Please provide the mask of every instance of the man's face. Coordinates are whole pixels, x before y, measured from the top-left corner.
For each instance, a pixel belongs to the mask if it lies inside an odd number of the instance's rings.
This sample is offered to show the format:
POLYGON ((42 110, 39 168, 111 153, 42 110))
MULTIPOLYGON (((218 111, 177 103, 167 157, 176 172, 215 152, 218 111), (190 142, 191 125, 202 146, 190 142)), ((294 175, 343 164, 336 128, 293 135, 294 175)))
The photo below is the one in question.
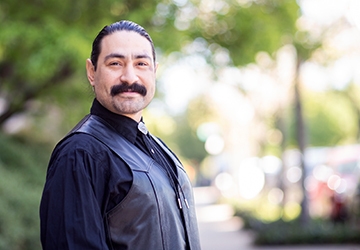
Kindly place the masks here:
POLYGON ((105 36, 101 42, 101 51, 98 59, 96 72, 89 58, 86 65, 89 82, 93 86, 96 98, 107 109, 115 113, 127 116, 137 121, 140 121, 142 111, 150 102, 154 96, 155 92, 156 72, 157 65, 154 64, 154 60, 152 54, 152 48, 150 42, 144 37, 133 31, 116 31, 118 32, 105 36))

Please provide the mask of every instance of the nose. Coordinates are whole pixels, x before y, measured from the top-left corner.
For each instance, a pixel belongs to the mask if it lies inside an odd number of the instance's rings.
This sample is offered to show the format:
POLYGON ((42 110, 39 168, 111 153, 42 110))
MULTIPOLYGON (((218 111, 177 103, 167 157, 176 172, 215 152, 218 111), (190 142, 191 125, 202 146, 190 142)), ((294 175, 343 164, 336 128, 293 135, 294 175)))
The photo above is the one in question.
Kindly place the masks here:
POLYGON ((128 84, 132 84, 138 81, 139 80, 137 75, 136 73, 136 69, 131 65, 127 65, 127 66, 123 68, 120 78, 121 82, 127 82, 128 84))

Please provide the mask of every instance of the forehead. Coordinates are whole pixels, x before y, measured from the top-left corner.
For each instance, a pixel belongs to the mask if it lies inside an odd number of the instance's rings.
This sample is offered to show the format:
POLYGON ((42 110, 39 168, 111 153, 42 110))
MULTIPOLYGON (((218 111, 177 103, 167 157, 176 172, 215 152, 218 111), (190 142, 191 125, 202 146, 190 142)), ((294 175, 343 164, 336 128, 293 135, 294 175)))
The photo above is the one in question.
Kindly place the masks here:
POLYGON ((152 58, 152 47, 150 43, 147 39, 136 32, 132 31, 126 31, 117 31, 111 34, 104 37, 102 41, 101 47, 101 51, 100 56, 105 56, 110 53, 121 53, 126 55, 130 55, 134 53, 144 53, 152 58))

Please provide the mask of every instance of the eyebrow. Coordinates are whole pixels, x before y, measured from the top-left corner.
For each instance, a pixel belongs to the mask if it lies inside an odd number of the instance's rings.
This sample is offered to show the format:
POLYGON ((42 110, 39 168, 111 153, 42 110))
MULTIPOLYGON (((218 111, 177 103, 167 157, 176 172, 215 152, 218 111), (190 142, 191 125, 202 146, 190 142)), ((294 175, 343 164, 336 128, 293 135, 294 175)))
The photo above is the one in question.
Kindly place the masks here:
MULTIPOLYGON (((108 59, 115 58, 125 59, 126 57, 125 55, 117 53, 112 53, 106 56, 105 57, 104 61, 107 61, 108 59)), ((152 60, 152 59, 149 55, 145 54, 139 54, 132 56, 132 57, 136 59, 140 59, 144 58, 147 59, 152 60)))

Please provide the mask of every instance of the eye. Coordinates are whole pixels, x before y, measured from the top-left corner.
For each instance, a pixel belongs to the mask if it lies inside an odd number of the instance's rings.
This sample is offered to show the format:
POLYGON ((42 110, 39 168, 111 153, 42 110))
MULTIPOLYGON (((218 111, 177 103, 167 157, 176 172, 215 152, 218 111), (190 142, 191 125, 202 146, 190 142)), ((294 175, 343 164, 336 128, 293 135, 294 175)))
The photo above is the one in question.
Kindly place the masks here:
POLYGON ((121 64, 119 62, 115 61, 114 62, 110 62, 109 65, 114 66, 120 66, 121 64))
POLYGON ((141 66, 146 66, 149 65, 145 62, 139 62, 138 65, 141 66))

